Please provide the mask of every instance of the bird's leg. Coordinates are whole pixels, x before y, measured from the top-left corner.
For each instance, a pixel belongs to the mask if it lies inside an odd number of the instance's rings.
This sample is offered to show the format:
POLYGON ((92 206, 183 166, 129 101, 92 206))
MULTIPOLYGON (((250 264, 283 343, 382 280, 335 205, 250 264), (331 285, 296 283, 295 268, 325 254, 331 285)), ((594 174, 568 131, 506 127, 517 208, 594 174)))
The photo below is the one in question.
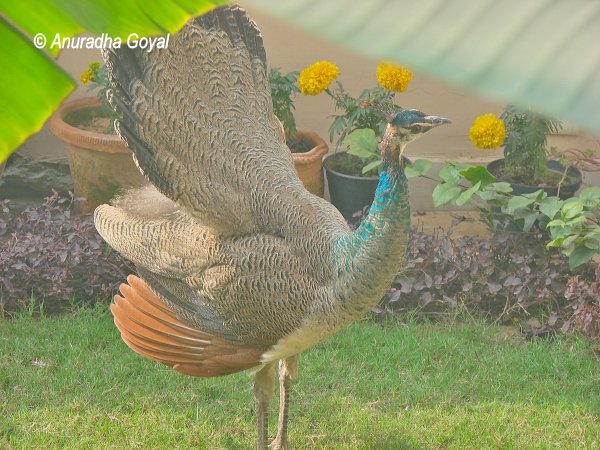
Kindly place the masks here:
POLYGON ((279 412, 278 429, 276 437, 270 445, 273 450, 285 449, 289 448, 287 437, 288 407, 289 407, 289 397, 292 381, 297 377, 298 371, 298 354, 285 359, 280 360, 279 367, 280 395, 280 403, 279 412))
POLYGON ((268 431, 268 413, 269 403, 274 393, 275 362, 271 362, 266 365, 255 374, 254 392, 256 408, 256 417, 258 434, 257 449, 262 450, 267 449, 268 431))

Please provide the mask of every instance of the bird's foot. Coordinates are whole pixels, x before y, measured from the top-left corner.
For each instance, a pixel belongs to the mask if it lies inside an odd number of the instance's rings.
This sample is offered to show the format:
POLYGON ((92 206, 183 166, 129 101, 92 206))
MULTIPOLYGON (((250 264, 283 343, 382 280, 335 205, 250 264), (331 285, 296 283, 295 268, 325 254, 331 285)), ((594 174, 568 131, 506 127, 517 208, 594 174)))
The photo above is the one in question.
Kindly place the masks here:
POLYGON ((283 437, 278 434, 274 440, 270 443, 269 447, 273 450, 288 450, 290 449, 287 437, 283 437))

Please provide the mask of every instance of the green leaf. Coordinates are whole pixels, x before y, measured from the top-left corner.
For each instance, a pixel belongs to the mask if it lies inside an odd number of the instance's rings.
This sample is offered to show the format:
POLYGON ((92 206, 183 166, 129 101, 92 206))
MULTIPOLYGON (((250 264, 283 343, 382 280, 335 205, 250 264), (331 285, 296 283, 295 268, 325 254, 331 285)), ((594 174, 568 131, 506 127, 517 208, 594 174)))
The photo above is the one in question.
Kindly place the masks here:
POLYGON ((565 221, 565 226, 573 227, 573 226, 584 223, 588 220, 587 219, 584 215, 579 215, 565 221))
POLYGON ((503 212, 510 214, 514 213, 515 210, 519 208, 523 208, 528 206, 535 202, 535 199, 528 198, 521 196, 515 196, 510 198, 506 205, 503 209, 503 212))
POLYGON ((565 238, 571 234, 571 230, 567 227, 554 226, 549 228, 548 229, 548 230, 552 239, 560 238, 561 237, 565 238))
POLYGON ((228 2, 221 0, 173 0, 140 2, 135 0, 81 2, 76 0, 36 0, 22 1, 0 0, 0 58, 0 152, 0 163, 32 134, 39 130, 45 122, 76 85, 75 81, 33 44, 33 36, 43 32, 46 39, 45 48, 55 55, 59 52, 58 46, 52 45, 58 35, 59 41, 76 35, 85 30, 97 35, 105 33, 115 38, 120 37, 125 43, 130 33, 136 33, 139 37, 170 33, 174 33, 193 16, 201 14, 217 6, 228 2), (17 28, 29 34, 22 34, 17 28))
POLYGON ((539 205, 539 209, 541 213, 548 217, 549 219, 553 219, 560 209, 563 203, 564 202, 557 197, 551 196, 552 197, 547 197, 542 200, 539 205))
POLYGON ((564 202, 561 209, 561 213, 564 219, 568 219, 572 218, 583 212, 583 206, 580 201, 576 198, 572 198, 564 202))
POLYGON ((444 204, 452 202, 455 198, 461 194, 461 189, 455 185, 448 183, 439 183, 434 189, 432 193, 432 197, 434 206, 438 207, 444 204))
POLYGON ((600 239, 600 227, 596 225, 595 228, 591 231, 587 233, 586 232, 585 238, 596 239, 600 239))
POLYGON ((428 160, 424 160, 420 159, 421 160, 416 160, 413 164, 407 165, 404 168, 405 175, 408 179, 420 176, 424 176, 428 173, 432 166, 432 162, 428 160))
POLYGON ((582 190, 579 195, 579 198, 582 204, 586 207, 594 207, 600 203, 600 187, 589 187, 582 190))
POLYGON ((600 238, 596 237, 592 238, 585 238, 584 241, 584 245, 588 248, 593 249, 599 252, 600 252, 600 238))
POLYGON ((524 232, 529 232, 539 217, 540 216, 536 213, 529 213, 523 217, 523 226, 522 228, 524 232))
POLYGON ((126 39, 132 32, 142 36, 152 36, 177 32, 191 17, 203 14, 217 6, 225 4, 229 1, 217 0, 168 0, 140 2, 136 0, 121 0, 117 2, 110 0, 96 0, 92 2, 82 2, 78 0, 57 0, 53 2, 45 0, 30 0, 26 2, 14 2, 2 0, 2 9, 14 22, 30 34, 44 32, 51 34, 60 33, 63 38, 68 31, 75 32, 85 30, 95 35, 107 34, 115 38, 126 39), (32 8, 37 12, 36 23, 31 24, 32 8), (39 30, 33 26, 44 26, 43 30, 39 30))
POLYGON ((486 186, 486 190, 490 190, 501 193, 511 193, 513 190, 510 184, 506 182, 496 182, 486 186))
POLYGON ((362 173, 364 174, 382 165, 383 161, 379 159, 379 160, 372 161, 372 162, 366 165, 362 168, 362 173))
POLYGON ((428 160, 418 159, 412 164, 412 168, 422 174, 426 174, 431 169, 432 165, 432 161, 428 160))
POLYGON ((561 246, 565 249, 570 249, 570 251, 573 251, 575 247, 576 241, 577 240, 579 236, 577 235, 570 235, 566 237, 565 237, 564 241, 563 241, 561 246))
POLYGON ((409 167, 408 165, 404 167, 404 172, 407 179, 409 179, 421 176, 421 173, 415 170, 410 166, 409 167))
POLYGON ((591 259, 597 252, 595 250, 582 246, 581 246, 574 249, 569 256, 569 268, 573 269, 585 263, 591 259))
POLYGON ((543 189, 539 189, 539 190, 532 193, 530 193, 520 194, 524 197, 532 199, 538 201, 546 197, 548 195, 547 194, 543 189))
POLYGON ((363 148, 356 146, 348 149, 348 154, 364 159, 370 159, 377 156, 376 154, 369 151, 363 148))
POLYGON ((445 164, 440 170, 438 175, 444 182, 456 185, 461 181, 460 169, 454 164, 445 164))
POLYGON ((59 106, 62 101, 75 87, 75 83, 68 74, 61 69, 41 51, 32 46, 30 41, 0 17, 0 58, 5 60, 1 63, 0 78, 0 163, 6 159, 10 153, 29 137, 33 133, 39 131, 45 122, 59 106))
POLYGON ((565 226, 565 222, 564 221, 559 219, 557 219, 550 221, 546 226, 546 228, 558 227, 562 227, 561 228, 565 226))
POLYGON ((476 191, 478 191, 481 185, 481 181, 478 181, 477 183, 468 189, 462 192, 457 199, 455 203, 457 206, 461 206, 468 202, 476 191))
POLYGON ((332 123, 330 127, 330 142, 333 143, 335 135, 340 134, 343 128, 345 128, 345 118, 342 116, 337 116, 332 123))
POLYGON ((348 153, 363 158, 377 157, 378 142, 375 133, 372 129, 358 129, 349 134, 344 140, 343 143, 349 146, 348 153))
POLYGON ((554 239, 547 243, 546 248, 547 249, 551 248, 552 247, 557 248, 561 247, 563 242, 565 238, 563 237, 559 237, 555 239, 554 239))
POLYGON ((484 167, 480 166, 476 166, 467 169, 460 172, 461 175, 472 183, 480 182, 482 187, 489 185, 494 182, 495 182, 496 178, 484 167))
POLYGON ((52 39, 49 38, 59 32, 61 36, 68 37, 74 36, 84 31, 84 28, 78 23, 67 13, 54 3, 46 0, 30 0, 26 2, 18 1, 0 0, 1 10, 11 21, 32 37, 41 32, 46 38, 46 44, 43 48, 49 51, 52 55, 56 56, 60 50, 58 46, 51 47, 52 39), (32 15, 32 11, 37 12, 32 15))
POLYGON ((500 198, 499 194, 497 192, 493 191, 487 191, 483 190, 476 193, 479 197, 486 201, 496 200, 500 198))
POLYGON ((347 0, 328 0, 324 8, 322 0, 252 0, 253 4, 352 50, 362 53, 373 59, 389 59, 401 62, 417 71, 486 95, 491 98, 531 105, 552 115, 600 133, 600 116, 597 111, 600 100, 600 45, 600 2, 585 0, 560 1, 542 0, 527 3, 520 0, 455 0, 415 2, 411 0, 385 0, 374 2, 351 2, 347 0))

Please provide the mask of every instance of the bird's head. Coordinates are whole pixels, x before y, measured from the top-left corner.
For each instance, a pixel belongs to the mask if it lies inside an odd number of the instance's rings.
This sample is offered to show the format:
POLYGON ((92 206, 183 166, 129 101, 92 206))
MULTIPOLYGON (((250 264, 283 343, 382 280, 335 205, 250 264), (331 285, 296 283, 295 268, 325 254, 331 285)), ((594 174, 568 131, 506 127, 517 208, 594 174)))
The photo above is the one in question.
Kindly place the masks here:
POLYGON ((443 117, 427 115, 419 110, 411 109, 407 109, 394 113, 388 120, 388 125, 380 146, 384 160, 397 162, 401 160, 402 154, 407 144, 417 139, 430 130, 440 125, 452 122, 448 119, 443 117))

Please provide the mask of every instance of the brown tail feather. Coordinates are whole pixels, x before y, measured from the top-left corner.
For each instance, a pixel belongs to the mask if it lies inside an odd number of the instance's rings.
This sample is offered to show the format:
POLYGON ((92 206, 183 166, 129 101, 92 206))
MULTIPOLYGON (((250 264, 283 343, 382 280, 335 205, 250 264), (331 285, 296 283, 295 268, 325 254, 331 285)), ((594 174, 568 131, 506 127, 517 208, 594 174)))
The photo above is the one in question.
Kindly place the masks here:
MULTIPOLYGON (((118 328, 123 331, 132 339, 138 341, 145 341, 146 345, 160 351, 168 349, 174 352, 180 352, 182 351, 200 356, 204 353, 205 346, 192 346, 169 342, 168 340, 162 340, 160 336, 153 335, 152 330, 144 329, 136 330, 137 324, 134 322, 125 320, 123 323, 120 319, 115 319, 118 324, 118 328)), ((206 342, 206 346, 210 342, 206 342)))
POLYGON ((225 375, 237 372, 259 365, 261 356, 266 351, 266 347, 249 347, 236 342, 231 342, 202 331, 189 327, 178 320, 173 311, 152 292, 143 280, 131 274, 127 279, 128 283, 120 286, 121 295, 116 295, 111 309, 116 326, 120 330, 123 341, 133 350, 141 355, 170 366, 184 374, 204 377, 225 375))

